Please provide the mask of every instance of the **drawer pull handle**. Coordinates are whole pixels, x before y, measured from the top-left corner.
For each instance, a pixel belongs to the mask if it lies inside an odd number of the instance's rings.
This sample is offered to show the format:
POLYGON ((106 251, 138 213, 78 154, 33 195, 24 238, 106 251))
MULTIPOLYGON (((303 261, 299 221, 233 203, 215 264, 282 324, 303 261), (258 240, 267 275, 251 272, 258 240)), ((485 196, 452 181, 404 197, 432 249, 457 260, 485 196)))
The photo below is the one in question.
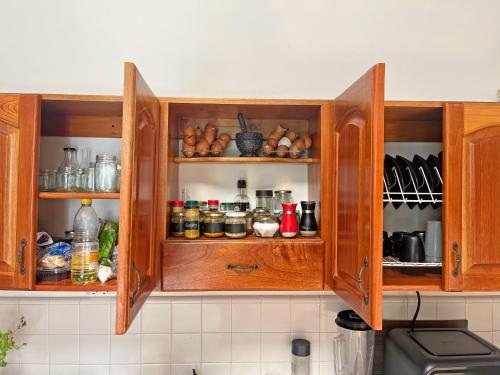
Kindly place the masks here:
POLYGON ((23 238, 20 242, 20 244, 18 252, 18 261, 20 265, 20 274, 23 275, 26 273, 26 268, 24 264, 24 251, 26 244, 27 246, 27 241, 24 239, 23 238))
POLYGON ((230 263, 225 266, 225 268, 228 270, 243 271, 251 271, 258 270, 262 267, 258 264, 246 265, 236 265, 232 263, 230 263))
POLYGON ((362 265, 358 272, 358 276, 356 281, 357 283, 358 288, 361 292, 363 294, 363 298, 365 305, 368 305, 369 299, 368 293, 364 290, 362 283, 362 277, 363 271, 367 268, 369 264, 368 257, 365 257, 362 265))
POLYGON ((455 265, 453 271, 452 269, 452 274, 455 278, 459 276, 460 266, 461 260, 461 256, 458 243, 453 241, 452 248, 455 253, 455 265))

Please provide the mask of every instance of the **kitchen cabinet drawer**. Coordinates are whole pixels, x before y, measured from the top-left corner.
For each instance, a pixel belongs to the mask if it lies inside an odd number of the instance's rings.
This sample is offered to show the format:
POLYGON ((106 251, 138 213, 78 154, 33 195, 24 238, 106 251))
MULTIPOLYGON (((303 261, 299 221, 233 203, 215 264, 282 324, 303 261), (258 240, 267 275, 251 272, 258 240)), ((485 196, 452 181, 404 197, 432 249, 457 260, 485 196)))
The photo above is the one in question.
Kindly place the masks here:
POLYGON ((207 240, 203 239, 192 241, 180 239, 170 239, 163 243, 162 251, 163 261, 163 290, 323 290, 323 262, 324 244, 321 239, 273 239, 269 240, 250 237, 243 240, 207 240))

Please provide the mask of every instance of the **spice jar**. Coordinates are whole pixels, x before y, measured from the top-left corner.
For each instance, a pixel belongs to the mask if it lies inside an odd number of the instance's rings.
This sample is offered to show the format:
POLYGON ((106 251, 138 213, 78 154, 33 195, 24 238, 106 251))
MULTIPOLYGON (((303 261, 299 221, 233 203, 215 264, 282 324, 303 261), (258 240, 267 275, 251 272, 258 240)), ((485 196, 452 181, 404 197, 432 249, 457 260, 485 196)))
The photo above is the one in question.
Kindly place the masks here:
POLYGON ((95 192, 116 192, 116 177, 117 173, 116 156, 112 155, 104 154, 100 154, 96 156, 95 177, 95 192))
POLYGON ((226 213, 234 210, 234 203, 232 202, 224 202, 220 203, 220 212, 226 214, 226 213))
POLYGON ((283 213, 280 228, 281 233, 282 237, 289 238, 295 237, 298 231, 298 225, 296 212, 296 208, 297 204, 295 203, 283 203, 283 213))
POLYGON ((281 216, 283 212, 282 204, 285 203, 293 203, 293 199, 291 190, 276 190, 278 191, 274 191, 275 195, 273 199, 273 208, 274 214, 281 216))
POLYGON ((272 208, 273 196, 273 191, 271 190, 257 190, 256 193, 256 208, 265 208, 270 210, 271 212, 272 208))
POLYGON ((277 235, 279 231, 279 224, 278 217, 274 215, 266 214, 262 214, 260 215, 256 215, 254 219, 253 227, 255 236, 262 237, 273 237, 277 235))
POLYGON ((199 205, 198 201, 191 200, 186 202, 184 206, 185 210, 184 217, 184 237, 187 239, 198 239, 200 236, 200 214, 199 205))
POLYGON ((208 210, 208 206, 207 201, 198 201, 200 213, 200 236, 203 235, 204 231, 204 221, 205 215, 208 210))
POLYGON ((237 212, 231 211, 226 214, 225 227, 225 233, 226 237, 231 238, 242 238, 246 237, 247 233, 246 228, 246 212, 237 212))
POLYGON ((311 237, 317 235, 317 224, 314 213, 316 204, 315 201, 301 201, 302 214, 299 227, 301 235, 305 237, 311 237))
POLYGON ((184 206, 184 201, 172 201, 172 212, 170 222, 170 235, 176 237, 180 237, 184 236, 184 223, 185 219, 184 206))
POLYGON ((207 211, 205 215, 204 222, 204 236, 210 238, 216 238, 223 237, 225 233, 225 215, 220 212, 207 211))

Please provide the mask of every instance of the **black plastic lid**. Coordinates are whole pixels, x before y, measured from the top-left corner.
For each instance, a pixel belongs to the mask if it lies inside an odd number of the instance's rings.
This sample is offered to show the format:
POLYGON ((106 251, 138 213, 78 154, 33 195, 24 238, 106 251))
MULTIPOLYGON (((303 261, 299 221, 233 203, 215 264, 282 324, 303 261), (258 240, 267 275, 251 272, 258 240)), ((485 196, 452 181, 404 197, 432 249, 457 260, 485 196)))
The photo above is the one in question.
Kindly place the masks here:
POLYGON ((310 355, 310 343, 308 340, 304 339, 294 339, 292 342, 292 353, 294 356, 305 357, 311 356, 310 355))
POLYGON ((239 181, 238 179, 237 186, 239 188, 246 188, 246 180, 242 179, 240 179, 239 181))
POLYGON ((256 197, 272 197, 273 195, 273 191, 271 190, 256 190, 256 197))
POLYGON ((337 325, 341 327, 349 330, 362 331, 366 331, 371 330, 370 326, 366 323, 352 310, 346 310, 339 312, 335 321, 337 325))

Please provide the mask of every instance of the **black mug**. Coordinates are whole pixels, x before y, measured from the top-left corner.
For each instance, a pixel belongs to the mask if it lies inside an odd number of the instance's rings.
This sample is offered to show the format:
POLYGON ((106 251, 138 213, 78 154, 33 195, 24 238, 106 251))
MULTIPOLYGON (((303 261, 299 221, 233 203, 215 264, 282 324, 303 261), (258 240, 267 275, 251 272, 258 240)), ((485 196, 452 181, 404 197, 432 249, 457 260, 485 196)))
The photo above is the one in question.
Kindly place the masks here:
POLYGON ((393 232, 392 236, 389 238, 390 242, 390 255, 393 257, 399 258, 401 253, 401 248, 402 242, 407 235, 409 235, 409 233, 400 231, 395 231, 397 232, 393 232))
POLYGON ((425 262, 425 250, 424 245, 419 235, 415 234, 409 234, 404 237, 401 243, 401 251, 400 260, 403 262, 407 262, 420 263, 425 262))

